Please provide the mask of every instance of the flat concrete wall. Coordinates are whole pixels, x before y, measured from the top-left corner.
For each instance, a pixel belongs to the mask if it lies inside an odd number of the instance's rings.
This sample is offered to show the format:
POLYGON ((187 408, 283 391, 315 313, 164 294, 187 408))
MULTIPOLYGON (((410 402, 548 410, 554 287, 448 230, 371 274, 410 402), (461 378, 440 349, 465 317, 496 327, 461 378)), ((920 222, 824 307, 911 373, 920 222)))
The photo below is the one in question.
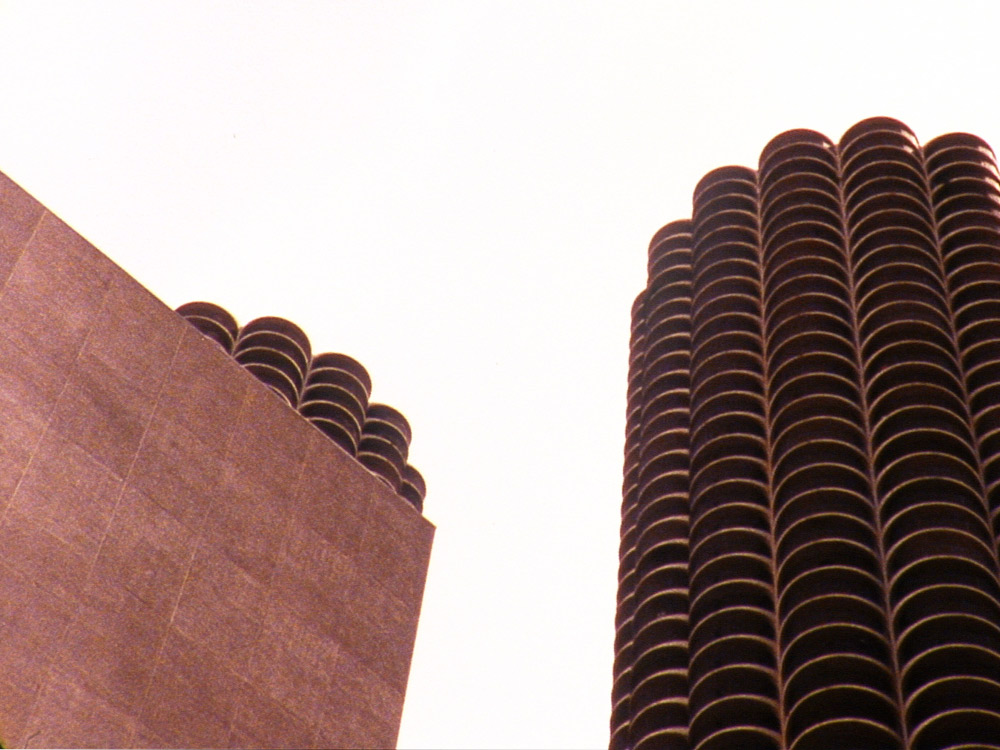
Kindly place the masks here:
POLYGON ((4 176, 0 175, 0 735, 5 746, 387 747, 395 744, 433 533, 429 522, 197 331, 4 176))

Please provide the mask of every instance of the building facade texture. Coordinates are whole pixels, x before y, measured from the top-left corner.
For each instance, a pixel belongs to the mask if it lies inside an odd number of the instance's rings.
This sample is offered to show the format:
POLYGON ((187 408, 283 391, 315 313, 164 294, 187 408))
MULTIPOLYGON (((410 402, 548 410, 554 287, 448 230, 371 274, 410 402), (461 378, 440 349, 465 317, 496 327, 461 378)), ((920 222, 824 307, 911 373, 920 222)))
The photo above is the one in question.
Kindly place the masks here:
POLYGON ((757 170, 728 166, 707 174, 695 189, 692 218, 665 225, 650 244, 647 286, 633 306, 611 740, 611 748, 971 749, 1000 747, 1000 179, 991 148, 969 134, 948 134, 921 146, 905 124, 878 117, 855 125, 836 144, 813 130, 780 134, 763 149, 757 170))
MULTIPOLYGON (((392 747, 396 741, 434 530, 390 470, 376 473, 304 414, 262 374, 290 350, 289 327, 273 322, 244 326, 243 347, 234 357, 159 300, 9 179, 0 174, 0 549, 0 739, 5 747, 392 747)), ((373 428, 398 450, 382 452, 403 468, 408 429, 396 411, 365 406, 373 428)), ((301 365, 319 381, 340 379, 344 387, 317 390, 330 402, 358 384, 328 371, 330 356, 301 365)))

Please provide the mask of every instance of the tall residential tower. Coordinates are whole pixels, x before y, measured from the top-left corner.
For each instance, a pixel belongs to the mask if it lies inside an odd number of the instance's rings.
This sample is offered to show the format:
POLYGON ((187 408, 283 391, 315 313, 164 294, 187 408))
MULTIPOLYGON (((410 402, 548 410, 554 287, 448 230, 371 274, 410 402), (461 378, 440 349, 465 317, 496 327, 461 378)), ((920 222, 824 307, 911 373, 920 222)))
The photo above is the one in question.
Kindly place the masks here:
POLYGON ((706 174, 694 191, 693 218, 666 225, 650 245, 648 283, 633 307, 611 748, 872 749, 1000 748, 1000 179, 991 149, 969 134, 945 134, 922 147, 905 124, 880 117, 852 126, 836 145, 815 131, 797 130, 778 135, 762 152, 757 170, 728 166, 706 174))

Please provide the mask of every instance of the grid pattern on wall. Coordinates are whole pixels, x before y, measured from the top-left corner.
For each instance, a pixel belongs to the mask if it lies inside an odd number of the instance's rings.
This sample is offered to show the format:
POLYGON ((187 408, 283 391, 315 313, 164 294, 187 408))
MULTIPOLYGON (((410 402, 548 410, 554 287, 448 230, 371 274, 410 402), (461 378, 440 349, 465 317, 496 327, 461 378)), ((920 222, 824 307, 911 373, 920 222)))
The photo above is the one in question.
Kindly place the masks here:
POLYGON ((434 528, 411 504, 173 311, 5 176, 0 174, 0 405, 0 544, 5 553, 0 561, 0 743, 16 747, 392 747, 396 742, 434 528))

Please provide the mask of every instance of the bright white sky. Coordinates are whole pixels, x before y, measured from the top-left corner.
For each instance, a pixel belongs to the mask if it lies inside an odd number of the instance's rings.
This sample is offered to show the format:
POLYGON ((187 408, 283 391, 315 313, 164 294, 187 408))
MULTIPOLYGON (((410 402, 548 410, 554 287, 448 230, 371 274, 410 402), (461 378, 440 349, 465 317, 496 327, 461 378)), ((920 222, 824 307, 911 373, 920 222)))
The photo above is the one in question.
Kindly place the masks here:
POLYGON ((427 479, 426 514, 438 527, 399 743, 401 748, 595 748, 607 745, 624 414, 629 306, 644 282, 647 239, 665 222, 689 215, 691 189, 706 171, 730 162, 752 165, 769 138, 793 126, 819 129, 835 139, 859 118, 884 114, 907 121, 924 141, 949 130, 970 130, 1000 147, 999 3, 993 2, 534 2, 51 2, 0 2, 0 168, 172 306, 197 298, 218 302, 244 322, 264 314, 288 317, 309 333, 316 351, 341 351, 360 359, 374 378, 374 397, 404 411, 414 428, 411 459, 427 479))

